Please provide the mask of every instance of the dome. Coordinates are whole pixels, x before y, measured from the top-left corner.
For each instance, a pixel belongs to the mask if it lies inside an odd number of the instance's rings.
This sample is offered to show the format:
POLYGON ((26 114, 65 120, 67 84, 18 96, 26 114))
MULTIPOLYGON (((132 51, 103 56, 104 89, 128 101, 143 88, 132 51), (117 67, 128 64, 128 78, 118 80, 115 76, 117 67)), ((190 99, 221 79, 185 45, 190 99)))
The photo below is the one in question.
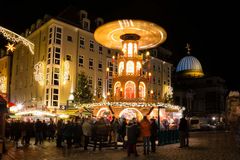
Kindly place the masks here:
POLYGON ((202 68, 201 64, 198 59, 193 56, 185 56, 185 57, 181 59, 177 66, 176 72, 178 73, 182 73, 184 76, 197 77, 202 77, 204 74, 202 70, 202 68))

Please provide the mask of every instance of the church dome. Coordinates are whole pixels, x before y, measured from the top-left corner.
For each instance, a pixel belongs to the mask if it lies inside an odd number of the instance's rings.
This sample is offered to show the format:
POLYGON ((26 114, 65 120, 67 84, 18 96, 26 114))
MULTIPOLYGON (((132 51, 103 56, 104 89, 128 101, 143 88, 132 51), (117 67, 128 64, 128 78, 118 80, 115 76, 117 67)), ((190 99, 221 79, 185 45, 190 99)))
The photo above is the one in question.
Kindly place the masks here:
POLYGON ((204 75, 201 64, 198 59, 193 56, 185 56, 185 57, 181 59, 177 66, 176 71, 177 73, 181 73, 181 75, 189 77, 202 77, 204 75))

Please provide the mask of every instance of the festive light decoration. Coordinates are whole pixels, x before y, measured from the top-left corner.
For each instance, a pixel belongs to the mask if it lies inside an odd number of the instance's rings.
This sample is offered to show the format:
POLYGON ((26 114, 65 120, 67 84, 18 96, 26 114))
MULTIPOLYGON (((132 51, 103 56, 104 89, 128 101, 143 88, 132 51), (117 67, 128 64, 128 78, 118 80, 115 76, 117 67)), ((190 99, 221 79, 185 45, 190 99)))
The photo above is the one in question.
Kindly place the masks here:
POLYGON ((63 78, 64 76, 63 83, 63 84, 67 84, 66 83, 69 79, 69 70, 70 66, 69 61, 65 61, 64 64, 64 73, 63 78))
POLYGON ((7 39, 13 42, 17 42, 15 43, 21 42, 26 46, 27 46, 32 54, 34 54, 34 44, 25 38, 19 35, 18 34, 11 31, 1 26, 0 27, 0 34, 1 32, 3 36, 7 39))
POLYGON ((15 52, 14 51, 16 48, 15 49, 14 44, 7 43, 9 44, 5 46, 7 49, 7 51, 15 52))
POLYGON ((44 63, 42 62, 38 62, 34 67, 34 74, 33 72, 36 81, 41 85, 44 85, 44 63))
POLYGON ((29 111, 24 111, 16 113, 15 115, 19 116, 23 115, 27 115, 40 116, 49 116, 54 117, 57 115, 49 112, 37 110, 31 110, 29 111))
POLYGON ((7 80, 6 76, 0 76, 0 90, 2 93, 6 93, 7 91, 7 80))
POLYGON ((93 108, 99 106, 119 106, 128 108, 131 107, 137 107, 141 108, 148 107, 155 107, 166 108, 172 110, 184 110, 184 107, 177 105, 173 105, 169 103, 165 103, 161 102, 155 103, 139 102, 101 102, 99 103, 94 103, 80 104, 76 107, 78 107, 93 108))

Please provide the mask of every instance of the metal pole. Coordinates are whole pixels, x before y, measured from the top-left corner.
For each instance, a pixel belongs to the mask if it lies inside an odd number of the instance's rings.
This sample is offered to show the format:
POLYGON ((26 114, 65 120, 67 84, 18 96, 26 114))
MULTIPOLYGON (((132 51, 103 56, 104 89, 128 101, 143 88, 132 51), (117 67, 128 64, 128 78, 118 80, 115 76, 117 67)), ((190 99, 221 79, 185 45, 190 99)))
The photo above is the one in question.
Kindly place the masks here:
POLYGON ((160 106, 158 106, 158 145, 160 145, 160 130, 161 132, 160 127, 160 106))

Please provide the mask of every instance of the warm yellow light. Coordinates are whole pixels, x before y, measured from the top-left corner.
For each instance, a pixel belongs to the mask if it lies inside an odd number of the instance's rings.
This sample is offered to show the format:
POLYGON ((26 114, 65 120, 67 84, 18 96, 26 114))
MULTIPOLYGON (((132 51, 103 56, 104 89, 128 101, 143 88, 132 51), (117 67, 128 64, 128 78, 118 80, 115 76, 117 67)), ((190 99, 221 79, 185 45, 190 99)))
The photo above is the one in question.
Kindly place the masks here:
POLYGON ((146 56, 149 56, 150 54, 150 52, 148 50, 146 53, 146 56))
POLYGON ((152 76, 151 72, 148 73, 149 77, 152 76))
POLYGON ((0 27, 0 34, 2 33, 3 36, 7 39, 13 42, 17 42, 15 43, 21 42, 26 46, 27 46, 32 54, 34 54, 34 44, 25 38, 17 34, 16 33, 9 30, 1 26, 0 27))
POLYGON ((122 92, 123 90, 121 87, 120 91, 122 92))
POLYGON ((0 92, 5 93, 7 92, 7 78, 4 76, 0 76, 0 92))
POLYGON ((14 44, 13 44, 8 43, 5 47, 7 48, 7 51, 15 52, 13 51, 17 48, 14 47, 14 44))
POLYGON ((64 76, 63 74, 64 78, 63 84, 67 84, 66 83, 69 79, 69 75, 70 65, 69 61, 65 61, 64 64, 64 76))
POLYGON ((151 90, 150 93, 153 94, 153 90, 151 90))
POLYGON ((107 66, 106 71, 109 72, 109 67, 108 68, 107 66))
POLYGON ((107 96, 110 96, 110 92, 107 92, 107 96))
POLYGON ((42 86, 44 85, 44 63, 42 62, 38 62, 34 67, 34 74, 33 72, 35 80, 42 86))
POLYGON ((115 59, 115 56, 112 56, 112 59, 115 59))
POLYGON ((119 20, 107 23, 97 28, 94 34, 94 37, 97 42, 108 48, 117 49, 125 49, 125 47, 122 47, 122 41, 121 36, 125 34, 135 34, 141 37, 138 41, 137 45, 139 50, 145 49, 152 48, 162 43, 166 40, 167 36, 167 34, 165 30, 161 27, 153 23, 147 21, 139 20, 123 19, 125 20, 119 20))

